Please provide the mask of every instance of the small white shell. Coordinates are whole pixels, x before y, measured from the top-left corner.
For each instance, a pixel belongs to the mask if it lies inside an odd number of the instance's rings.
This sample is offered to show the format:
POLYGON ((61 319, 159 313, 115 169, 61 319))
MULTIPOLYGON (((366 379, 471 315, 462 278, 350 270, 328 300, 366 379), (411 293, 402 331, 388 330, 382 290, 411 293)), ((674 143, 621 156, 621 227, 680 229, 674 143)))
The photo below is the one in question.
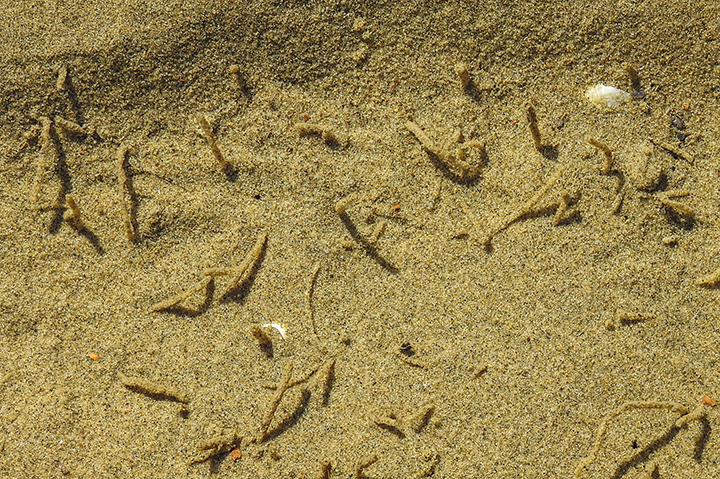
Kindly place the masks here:
POLYGON ((585 95, 590 102, 599 106, 615 107, 630 100, 630 94, 622 90, 609 86, 601 84, 598 84, 588 89, 585 95))
POLYGON ((270 323, 266 324, 263 324, 262 327, 264 328, 271 327, 278 331, 278 332, 283 340, 287 339, 286 338, 286 332, 285 328, 281 325, 276 323, 270 323))

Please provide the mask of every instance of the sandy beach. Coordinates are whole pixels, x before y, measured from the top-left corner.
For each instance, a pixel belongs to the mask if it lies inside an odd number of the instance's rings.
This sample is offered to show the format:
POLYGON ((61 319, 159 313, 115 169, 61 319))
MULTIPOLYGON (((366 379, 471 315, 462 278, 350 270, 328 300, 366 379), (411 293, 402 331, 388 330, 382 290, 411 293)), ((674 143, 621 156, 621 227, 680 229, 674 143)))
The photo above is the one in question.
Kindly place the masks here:
POLYGON ((11 478, 678 478, 719 477, 718 402, 720 398, 720 22, 720 5, 714 1, 356 1, 352 0, 274 1, 16 0, 0 8, 0 136, 0 476, 11 478), (617 106, 590 102, 585 93, 598 83, 621 90, 617 106))

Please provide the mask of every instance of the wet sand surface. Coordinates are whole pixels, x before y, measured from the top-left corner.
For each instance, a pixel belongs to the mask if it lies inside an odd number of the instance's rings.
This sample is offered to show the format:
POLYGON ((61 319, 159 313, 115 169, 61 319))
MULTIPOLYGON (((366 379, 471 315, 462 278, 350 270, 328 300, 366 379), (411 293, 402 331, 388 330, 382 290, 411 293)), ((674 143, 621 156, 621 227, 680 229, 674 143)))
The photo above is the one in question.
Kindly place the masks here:
POLYGON ((211 477, 529 478, 714 477, 720 469, 716 402, 720 398, 719 247, 720 168, 718 4, 714 1, 572 2, 512 1, 464 2, 246 1, 105 1, 11 2, 0 7, 0 90, 0 472, 10 478, 211 477), (635 98, 613 108, 593 105, 584 94, 598 82, 622 89, 635 98), (527 120, 532 105, 540 134, 538 150, 527 120), (587 141, 589 137, 610 149, 612 161, 587 141), (462 87, 463 63, 471 83, 462 87))

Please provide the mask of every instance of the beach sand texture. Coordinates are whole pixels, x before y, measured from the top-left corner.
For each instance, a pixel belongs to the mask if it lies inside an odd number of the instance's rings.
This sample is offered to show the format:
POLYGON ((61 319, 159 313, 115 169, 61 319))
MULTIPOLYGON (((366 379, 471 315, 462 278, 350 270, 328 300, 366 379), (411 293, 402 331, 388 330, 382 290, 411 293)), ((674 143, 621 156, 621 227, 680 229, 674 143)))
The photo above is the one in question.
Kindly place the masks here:
POLYGON ((719 477, 718 401, 720 397, 720 130, 718 96, 720 85, 720 5, 715 1, 344 1, 24 1, 0 4, 0 158, 0 476, 15 478, 209 477, 530 478, 719 477), (612 108, 591 104, 584 93, 598 83, 622 89, 633 99, 612 108))

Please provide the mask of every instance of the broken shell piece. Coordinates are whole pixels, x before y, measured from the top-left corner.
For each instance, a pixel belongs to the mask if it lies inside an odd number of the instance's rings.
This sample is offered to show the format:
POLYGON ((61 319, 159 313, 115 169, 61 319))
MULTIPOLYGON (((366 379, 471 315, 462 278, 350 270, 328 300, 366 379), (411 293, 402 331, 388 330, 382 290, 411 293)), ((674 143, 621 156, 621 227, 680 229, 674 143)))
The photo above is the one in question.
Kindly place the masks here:
POLYGON ((286 332, 285 328, 281 325, 276 323, 270 323, 266 324, 263 324, 261 327, 266 328, 270 327, 275 329, 280 335, 283 340, 287 339, 286 338, 286 332))
POLYGON ((609 86, 601 84, 598 84, 588 89, 585 95, 588 100, 592 103, 599 106, 615 107, 630 100, 630 94, 622 90, 609 86))

